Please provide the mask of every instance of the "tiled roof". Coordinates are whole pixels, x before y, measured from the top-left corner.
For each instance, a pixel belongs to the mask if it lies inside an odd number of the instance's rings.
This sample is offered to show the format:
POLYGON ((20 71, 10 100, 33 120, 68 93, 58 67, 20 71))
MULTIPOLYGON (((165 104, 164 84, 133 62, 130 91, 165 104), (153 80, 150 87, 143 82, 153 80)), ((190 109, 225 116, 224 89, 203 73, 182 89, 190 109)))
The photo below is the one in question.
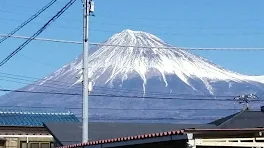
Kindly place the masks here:
POLYGON ((102 144, 118 142, 127 141, 137 140, 150 138, 161 137, 173 135, 182 135, 184 134, 184 130, 178 130, 176 131, 172 131, 157 133, 146 134, 133 136, 123 137, 111 139, 102 140, 90 141, 86 143, 82 143, 76 144, 65 146, 57 147, 60 148, 74 148, 82 146, 89 146, 102 144))
POLYGON ((38 127, 42 127, 44 122, 79 122, 79 121, 73 114, 69 112, 65 113, 59 112, 61 113, 53 113, 35 112, 28 112, 10 111, 0 111, 0 126, 13 126, 38 127))

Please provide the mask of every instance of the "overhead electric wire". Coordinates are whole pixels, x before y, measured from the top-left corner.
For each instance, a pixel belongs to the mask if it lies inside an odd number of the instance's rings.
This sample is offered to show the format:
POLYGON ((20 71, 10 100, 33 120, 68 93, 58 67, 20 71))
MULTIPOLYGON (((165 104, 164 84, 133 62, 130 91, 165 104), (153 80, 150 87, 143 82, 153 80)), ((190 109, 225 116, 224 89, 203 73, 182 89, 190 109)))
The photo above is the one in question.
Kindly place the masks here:
MULTIPOLYGON (((230 111, 234 111, 241 110, 241 109, 219 108, 212 108, 214 109, 206 108, 169 108, 171 109, 167 108, 118 108, 100 107, 89 107, 89 109, 94 110, 109 110, 132 111, 138 110, 147 111, 208 111, 219 110, 230 111)), ((23 108, 40 109, 55 109, 60 108, 57 106, 19 106, 17 107, 23 108)), ((75 110, 79 110, 83 108, 79 107, 64 107, 63 109, 75 110)), ((7 105, 0 105, 0 108, 10 108, 15 106, 7 105)))
MULTIPOLYGON (((74 27, 66 25, 56 24, 58 25, 54 26, 53 25, 54 29, 58 29, 71 30, 81 31, 81 28, 79 27, 74 27)), ((1 20, 5 20, 5 22, 9 21, 10 22, 21 22, 21 20, 14 19, 12 18, 6 18, 0 17, 0 21, 1 20)), ((30 25, 35 25, 40 26, 38 25, 43 25, 43 22, 41 21, 35 21, 30 23, 32 24, 30 25)), ((67 22, 69 22, 68 20, 67 22)), ((65 22, 64 24, 66 24, 65 22)), ((1 24, 1 21, 0 22, 1 24)))
POLYGON ((58 92, 48 92, 38 91, 34 91, 20 90, 16 90, 4 89, 0 89, 0 91, 5 92, 12 92, 23 93, 27 93, 40 94, 44 94, 51 95, 49 94, 60 95, 65 95, 76 96, 80 96, 83 94, 77 93, 72 93, 58 92))
POLYGON ((0 44, 10 37, 10 36, 14 34, 29 23, 36 18, 51 6, 58 0, 51 0, 49 3, 42 8, 36 13, 33 15, 28 19, 12 31, 5 37, 1 39, 0 40, 0 44))
POLYGON ((39 63, 48 67, 50 67, 54 68, 55 67, 51 65, 54 65, 50 63, 47 63, 38 59, 35 59, 33 58, 20 53, 19 56, 20 56, 30 61, 33 61, 35 63, 39 63))
MULTIPOLYGON (((151 48, 168 49, 174 49, 191 50, 228 50, 240 50, 244 51, 249 50, 264 50, 264 47, 258 47, 260 48, 255 47, 243 48, 242 46, 241 48, 239 47, 221 48, 219 47, 215 48, 211 47, 210 48, 194 47, 167 47, 143 46, 134 46, 126 45, 110 44, 100 43, 90 42, 89 45, 98 46, 103 46, 120 47, 126 47, 143 48, 151 48)), ((57 39, 38 38, 36 38, 32 39, 35 40, 43 41, 54 42, 64 43, 77 44, 82 44, 82 42, 78 41, 61 40, 57 39)), ((24 39, 30 39, 30 37, 22 36, 11 36, 9 37, 24 39)), ((5 34, 0 34, 0 36, 8 36, 5 34)))
MULTIPOLYGON (((157 32, 157 35, 176 36, 206 36, 210 35, 217 36, 239 36, 258 35, 264 35, 264 32, 248 32, 244 33, 240 31, 241 32, 235 33, 229 33, 230 31, 234 31, 238 30, 236 28, 228 27, 224 28, 224 27, 217 28, 213 27, 205 28, 201 27, 195 28, 180 28, 180 30, 206 30, 210 31, 207 33, 203 32, 199 33, 200 32, 195 31, 195 33, 188 33, 190 34, 182 33, 174 33, 170 31, 168 32, 164 32, 164 28, 168 29, 169 28, 175 28, 171 26, 155 26, 151 25, 152 28, 163 28, 163 31, 159 32, 157 32), (223 33, 221 32, 217 33, 213 33, 212 30, 228 30, 228 33, 223 33)), ((141 25, 121 24, 119 22, 119 24, 103 22, 96 22, 92 21, 89 23, 97 25, 99 24, 109 26, 121 26, 126 28, 133 27, 139 27, 147 28, 151 27, 148 25, 141 25)), ((66 25, 57 24, 56 29, 63 29, 81 31, 81 28, 79 27, 74 27, 66 25)), ((89 29, 90 32, 110 33, 116 33, 120 31, 118 30, 111 30, 93 29, 89 29)), ((16 22, 20 22, 21 20, 12 19, 8 18, 1 18, 0 16, 0 20, 3 19, 1 20, 16 22)), ((243 27, 243 29, 250 29, 263 28, 263 26, 253 26, 249 27, 243 27)), ((78 20, 66 19, 68 20, 62 19, 60 19, 66 22, 72 21, 71 22, 77 21, 78 20)), ((32 22, 31 24, 35 25, 38 24, 43 24, 40 22, 32 22)), ((179 29, 179 27, 176 28, 179 29)))
MULTIPOLYGON (((209 32, 208 34, 204 33, 197 32, 193 33, 186 34, 185 32, 183 33, 174 33, 169 31, 169 33, 159 32, 158 31, 156 35, 163 36, 161 35, 172 36, 192 36, 190 37, 196 36, 200 36, 198 37, 203 36, 240 36, 257 35, 264 35, 264 32, 253 32, 245 33, 241 32, 237 33, 215 33, 209 32)), ((99 32, 103 33, 102 32, 112 33, 116 33, 119 31, 115 31, 96 29, 89 29, 90 32, 99 32)))
POLYGON ((32 36, 25 42, 21 45, 9 55, 2 61, 0 63, 0 67, 4 65, 6 63, 15 55, 21 50, 35 38, 40 34, 53 22, 63 14, 76 0, 70 0, 58 13, 54 16, 42 27, 32 36))
MULTIPOLYGON (((14 100, 15 99, 12 99, 8 93, 5 93, 6 97, 10 100, 11 100, 11 101, 14 105, 19 111, 21 110, 19 106, 18 106, 14 100)), ((0 88, 3 89, 3 88, 0 84, 0 88)))
MULTIPOLYGON (((145 99, 162 100, 174 100, 191 101, 215 101, 219 102, 222 101, 226 102, 228 101, 235 102, 237 101, 232 98, 228 99, 212 99, 196 98, 178 97, 170 97, 152 96, 144 96, 128 95, 124 95, 106 94, 90 94, 89 96, 99 97, 112 98, 119 98, 134 99, 138 98, 139 99, 145 99)), ((41 94, 45 94, 50 95, 48 94, 61 95, 77 96, 81 96, 83 94, 79 93, 74 93, 56 92, 50 92, 36 91, 18 90, 4 89, 0 89, 0 91, 5 92, 9 92, 26 93, 41 94)), ((264 101, 264 100, 252 100, 252 102, 260 102, 264 101)))
MULTIPOLYGON (((191 100, 199 100, 201 101, 208 100, 209 97, 209 101, 213 101, 210 99, 215 98, 213 99, 217 102, 219 98, 221 103, 222 102, 224 101, 220 99, 223 98, 230 98, 226 101, 230 101, 230 99, 234 98, 237 96, 225 95, 214 95, 216 96, 208 95, 203 95, 183 94, 163 93, 161 92, 145 92, 146 96, 151 97, 150 99, 164 99, 162 98, 179 99, 184 100, 185 97, 186 99, 186 101, 191 100), (198 99, 190 99, 192 98, 200 98, 198 99)), ((44 93, 48 94, 67 95, 69 95, 67 93, 65 94, 62 93, 65 92, 65 90, 69 90, 70 88, 53 87, 55 86, 52 86, 58 83, 51 83, 50 82, 51 86, 45 85, 46 86, 36 84, 26 83, 14 81, 11 81, 12 82, 26 84, 32 85, 36 87, 50 88, 54 88, 50 90, 43 92, 35 92, 38 93, 44 94, 44 93), (61 90, 64 92, 56 93, 52 93, 54 92, 58 92, 56 91, 61 90)), ((123 95, 119 96, 119 97, 124 98, 129 94, 139 94, 144 92, 138 90, 116 89, 117 90, 106 87, 101 87, 102 89, 95 87, 94 90, 101 90, 105 93, 108 91, 115 94, 113 97, 118 98, 117 95, 117 94, 121 93, 123 95)), ((62 82, 61 82, 63 86, 65 87, 65 84, 70 84, 72 83, 62 82)), ((256 102, 255 103, 264 101, 264 100, 257 100, 252 103, 256 102)), ((224 106, 226 107, 227 103, 226 105, 215 103, 218 105, 224 106)), ((79 92, 78 89, 77 90, 71 91, 73 94, 74 91, 79 92)), ((136 98, 140 98, 137 96, 132 96, 132 98, 134 97, 136 98)), ((107 94, 108 96, 106 97, 112 98, 112 96, 110 96, 107 94)), ((4 79, 4 81, 8 81, 10 82, 10 80, 6 80, 4 79)), ((73 95, 81 95, 77 93, 73 95)), ((39 79, 37 78, 33 78, 34 80, 39 79)), ((128 96, 130 99, 131 97, 131 95, 128 96)), ((26 77, 28 78, 32 78, 33 77, 26 77)), ((61 81, 54 81, 56 82, 60 82, 61 81)), ((3 79, 0 78, 0 80, 3 80, 3 79)), ((14 78, 17 79, 21 79, 19 78, 14 78)), ((8 74, 9 75, 10 74, 6 73, 4 74, 8 74)), ((99 95, 95 95, 95 97, 97 96, 99 95)), ((142 98, 142 96, 139 97, 142 98)))
MULTIPOLYGON (((154 26, 153 24, 135 24, 137 25, 132 24, 114 23, 110 23, 106 21, 104 22, 92 21, 88 22, 91 24, 95 24, 111 26, 119 26, 134 27, 138 27, 149 28, 147 27, 156 28, 175 28, 175 26, 162 26, 158 25, 154 26)), ((177 29, 196 30, 229 30, 238 29, 235 27, 211 27, 209 28, 199 27, 197 28, 179 28, 177 29)), ((0 12, 15 14, 26 16, 31 15, 28 13, 21 13, 10 11, 4 9, 0 9, 0 12)), ((81 22, 81 21, 77 19, 72 19, 69 18, 65 19, 59 19, 66 22, 72 21, 70 22, 81 22)), ((239 28, 261 28, 264 26, 256 26, 248 27, 242 26, 239 28)), ((19 20, 7 18, 0 18, 1 19, 13 21, 21 21, 19 20)), ((66 28, 66 26, 59 26, 68 29, 78 29, 76 28, 68 27, 66 28)), ((42 16, 47 18, 49 16, 42 16)), ((41 22, 37 22, 38 24, 41 22)), ((188 21, 187 19, 186 21, 188 21)), ((245 21, 247 21, 246 19, 245 21)), ((261 21, 260 19, 259 21, 261 21)))
POLYGON ((119 118, 115 119, 109 118, 98 119, 98 117, 89 117, 90 120, 107 121, 112 121, 110 122, 115 121, 160 121, 164 120, 179 121, 185 121, 190 120, 188 121, 195 120, 203 121, 206 120, 215 120, 219 118, 222 118, 220 117, 201 117, 185 118, 168 117, 164 117, 158 118, 160 117, 152 118, 148 118, 140 117, 142 118, 132 117, 119 118))
MULTIPOLYGON (((73 84, 72 83, 54 80, 48 80, 45 82, 46 86, 35 84, 37 82, 45 81, 45 79, 43 79, 19 75, 18 75, 7 73, 0 72, 0 80, 15 82, 19 83, 32 85, 38 87, 45 87, 50 88, 67 90, 70 89, 73 84), (19 80, 29 82, 33 82, 31 83, 26 83, 18 81, 12 81, 14 80, 19 80)), ((141 90, 137 90, 120 88, 113 88, 98 86, 94 86, 94 90, 111 91, 111 92, 122 93, 137 93, 135 94, 141 93, 143 94, 144 92, 147 96, 148 94, 155 95, 155 96, 158 95, 166 96, 164 95, 183 97, 194 97, 213 98, 233 98, 237 96, 227 95, 214 95, 216 96, 210 95, 203 95, 183 94, 169 93, 159 92, 145 91, 145 92, 141 90)), ((76 83, 75 87, 80 88, 82 87, 81 83, 77 84, 76 83)))
MULTIPOLYGON (((171 94, 159 92, 146 92, 145 95, 153 97, 167 96, 166 98, 172 97, 191 98, 198 98, 196 97, 203 98, 213 98, 216 100, 219 98, 233 98, 237 96, 218 95, 220 96, 202 95, 183 94, 177 94, 171 93, 171 94)), ((71 89, 70 87, 68 88, 64 86, 64 88, 57 87, 45 85, 46 86, 36 84, 28 83, 17 81, 0 78, 0 80, 10 82, 18 83, 22 84, 26 84, 30 86, 38 87, 43 88, 47 88, 51 89, 51 90, 44 92, 25 91, 20 91, 12 90, 15 92, 35 93, 36 93, 45 94, 43 93, 50 94, 60 94, 64 95, 64 92, 71 89), (62 90, 63 92, 56 93, 57 90, 62 90)), ((96 88, 96 86, 94 90, 109 91, 116 94, 119 93, 126 94, 125 96, 127 96, 127 94, 135 94, 143 93, 142 91, 138 91, 134 90, 133 91, 129 90, 121 89, 112 90, 106 87, 105 86, 105 89, 96 88)), ((71 95, 82 95, 78 93, 80 91, 78 90, 70 90, 73 92, 77 92, 75 93, 70 93, 71 95)), ((65 94, 65 95, 69 95, 69 93, 66 93, 65 94)), ((132 96, 128 96, 129 98, 134 97, 132 96)), ((11 90, 5 90, 8 91, 13 91, 11 90)), ((117 97, 116 95, 112 97, 117 97)), ((119 96, 122 97, 123 97, 123 95, 119 96)), ((136 96, 135 96, 136 98, 138 97, 136 96)), ((96 94, 95 96, 97 96, 96 94)), ((140 98, 142 98, 141 96, 140 98)), ((146 96, 145 98, 147 98, 146 96)))
MULTIPOLYGON (((21 13, 5 10, 7 9, 0 9, 0 12, 8 13, 13 14, 27 16, 31 14, 28 13, 21 13)), ((68 21, 75 22, 81 22, 81 21, 77 19, 73 19, 67 18, 68 19, 62 18, 64 19, 59 19, 65 21, 66 22, 70 22, 68 21)), ((0 18, 1 19, 5 19, 15 21, 19 21, 21 20, 14 19, 4 18, 0 18)), ((43 16, 41 17, 49 18, 49 16, 43 16)), ((42 22, 36 21, 37 23, 41 23, 42 22)), ((81 16, 80 17, 81 19, 81 16)))
POLYGON ((141 46, 125 45, 112 44, 98 43, 88 43, 91 45, 100 46, 104 46, 119 47, 124 47, 145 48, 151 48, 166 49, 175 49, 190 50, 264 50, 263 46, 262 48, 207 48, 191 47, 166 47, 150 46, 141 46))
MULTIPOLYGON (((82 44, 82 42, 76 41, 62 40, 54 39, 40 38, 34 38, 33 40, 45 41, 52 42, 66 43, 77 44, 82 44)), ((13 35, 9 37, 15 38, 24 39, 30 39, 30 37, 22 36, 17 36, 13 35)), ((7 36, 9 35, 4 34, 0 34, 0 36, 5 37, 3 36, 7 36)))
POLYGON ((12 77, 29 79, 34 80, 32 82, 42 81, 43 80, 48 81, 55 82, 57 83, 50 83, 53 84, 57 85, 58 82, 59 84, 58 85, 66 86, 64 85, 67 84, 72 85, 72 83, 66 82, 55 80, 45 80, 46 76, 45 78, 39 78, 27 76, 14 74, 2 72, 0 72, 0 76, 3 75, 12 76, 12 77), (60 84, 61 83, 63 84, 60 84))
MULTIPOLYGON (((119 15, 117 16, 101 14, 97 14, 96 17, 101 18, 113 19, 124 20, 143 20, 150 21, 148 20, 163 21, 178 21, 176 22, 183 21, 192 21, 196 22, 199 21, 203 22, 208 21, 241 21, 245 22, 254 21, 254 22, 259 21, 264 21, 263 19, 257 19, 259 18, 253 19, 251 18, 247 19, 241 18, 243 19, 235 18, 234 18, 227 20, 227 18, 221 19, 217 18, 209 19, 194 19, 178 18, 172 17, 166 18, 162 17, 156 18, 158 17, 137 17, 139 16, 134 17, 122 16, 119 15)), ((28 9, 29 8, 36 8, 36 7, 32 5, 28 5, 25 3, 22 5, 15 3, 11 3, 12 7, 24 8, 28 9)))
MULTIPOLYGON (((12 83, 25 84, 31 86, 43 88, 48 88, 49 89, 53 88, 55 90, 50 90, 50 92, 56 90, 54 91, 61 90, 63 91, 70 90, 70 88, 65 88, 65 85, 64 88, 62 88, 51 86, 46 86, 35 84, 29 83, 18 81, 6 79, 0 78, 1 81, 14 82, 12 83)), ((78 92, 78 90, 75 90, 75 92, 78 92)))

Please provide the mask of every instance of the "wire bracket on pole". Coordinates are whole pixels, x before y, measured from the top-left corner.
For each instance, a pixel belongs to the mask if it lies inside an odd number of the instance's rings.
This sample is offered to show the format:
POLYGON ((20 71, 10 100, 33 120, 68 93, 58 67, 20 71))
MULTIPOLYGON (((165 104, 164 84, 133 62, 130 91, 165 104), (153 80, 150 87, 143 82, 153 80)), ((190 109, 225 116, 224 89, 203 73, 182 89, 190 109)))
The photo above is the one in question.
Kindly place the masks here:
POLYGON ((256 95, 252 94, 247 94, 249 95, 241 95, 234 98, 235 101, 236 99, 239 103, 240 104, 246 105, 245 106, 244 110, 245 108, 245 110, 249 110, 249 102, 254 100, 258 98, 256 95))
POLYGON ((95 16, 94 13, 94 1, 93 0, 89 0, 89 16, 95 16))

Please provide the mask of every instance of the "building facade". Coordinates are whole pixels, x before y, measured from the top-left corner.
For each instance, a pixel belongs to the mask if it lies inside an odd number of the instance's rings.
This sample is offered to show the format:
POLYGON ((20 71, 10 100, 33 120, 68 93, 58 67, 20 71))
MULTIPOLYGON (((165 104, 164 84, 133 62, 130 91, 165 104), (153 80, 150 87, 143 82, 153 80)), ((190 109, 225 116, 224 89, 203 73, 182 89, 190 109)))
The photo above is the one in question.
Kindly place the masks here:
POLYGON ((19 112, 1 111, 0 114, 0 148, 54 148, 54 139, 53 137, 45 127, 44 129, 43 123, 48 122, 59 122, 63 123, 72 122, 80 122, 72 113, 48 113, 26 112, 19 112))

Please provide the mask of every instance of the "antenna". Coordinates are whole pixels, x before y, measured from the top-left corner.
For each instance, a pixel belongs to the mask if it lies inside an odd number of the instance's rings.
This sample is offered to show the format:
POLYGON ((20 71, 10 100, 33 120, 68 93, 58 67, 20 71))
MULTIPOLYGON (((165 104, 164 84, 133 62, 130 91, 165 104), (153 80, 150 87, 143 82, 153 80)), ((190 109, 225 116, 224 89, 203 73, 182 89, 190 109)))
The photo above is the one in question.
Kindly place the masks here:
POLYGON ((249 102, 254 100, 258 98, 256 95, 252 94, 247 94, 249 95, 241 95, 234 98, 235 101, 236 99, 239 103, 240 104, 246 105, 245 106, 244 110, 249 110, 249 102))

